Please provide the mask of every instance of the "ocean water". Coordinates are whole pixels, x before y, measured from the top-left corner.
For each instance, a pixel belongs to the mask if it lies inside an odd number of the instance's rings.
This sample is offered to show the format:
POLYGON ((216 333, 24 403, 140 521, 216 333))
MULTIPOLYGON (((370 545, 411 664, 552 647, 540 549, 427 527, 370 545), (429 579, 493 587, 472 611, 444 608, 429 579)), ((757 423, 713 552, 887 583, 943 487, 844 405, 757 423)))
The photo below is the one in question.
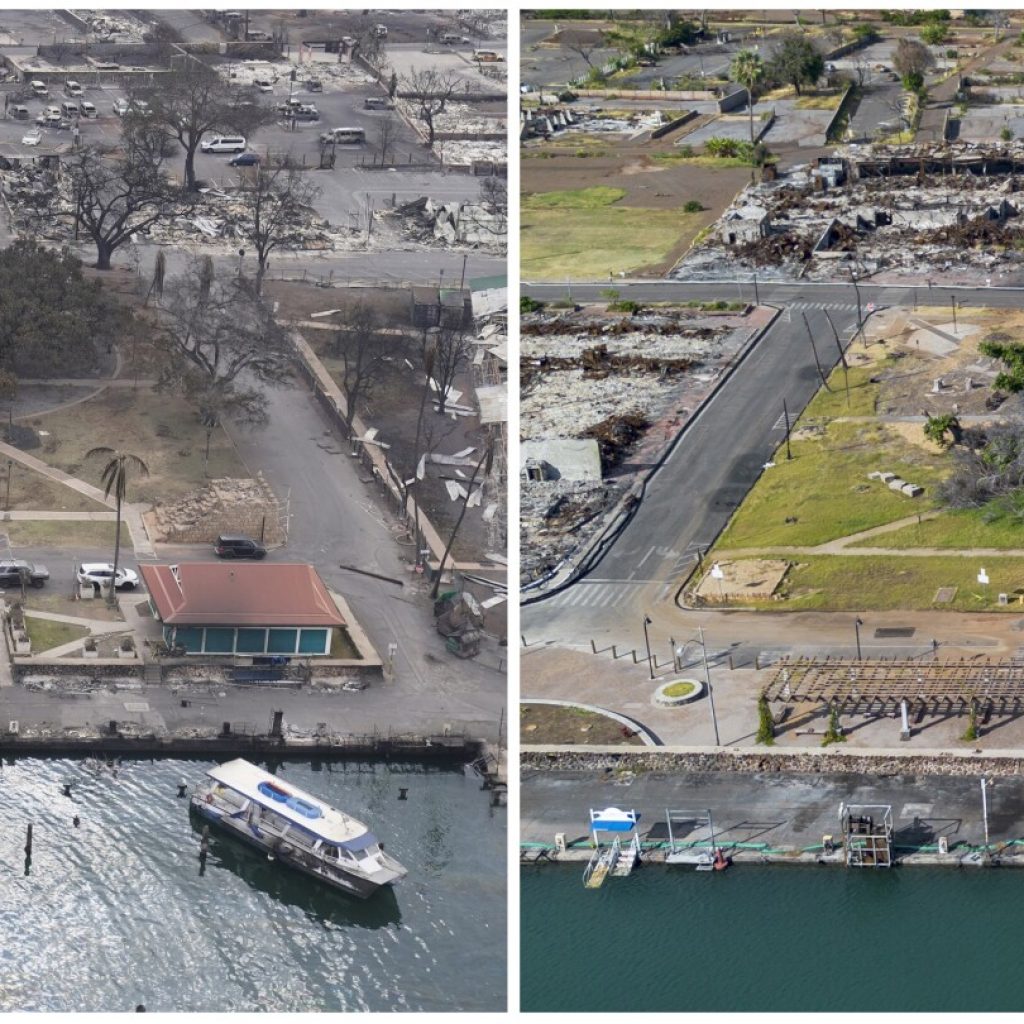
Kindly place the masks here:
POLYGON ((699 873, 691 867, 651 865, 624 879, 610 878, 599 891, 582 888, 582 865, 528 868, 521 870, 521 1003, 523 1011, 916 1012, 1006 1012, 1024 1010, 1024 973, 1019 966, 1024 869, 933 868, 907 867, 876 871, 826 866, 768 866, 740 864, 722 873, 699 873))
POLYGON ((0 1011, 131 1011, 140 1003, 149 1011, 209 1011, 502 1010, 506 1000, 505 810, 491 808, 473 773, 388 764, 282 763, 272 767, 281 777, 366 821, 410 872, 403 883, 364 902, 335 892, 213 829, 204 872, 198 858, 201 822, 190 817, 187 799, 177 799, 177 779, 199 782, 212 761, 126 760, 113 770, 81 760, 18 759, 0 765, 0 1011), (24 853, 26 824, 33 823, 33 855, 28 865, 24 853), (408 788, 408 800, 398 801, 398 787, 408 788), (71 798, 62 793, 66 781, 73 782, 71 798))

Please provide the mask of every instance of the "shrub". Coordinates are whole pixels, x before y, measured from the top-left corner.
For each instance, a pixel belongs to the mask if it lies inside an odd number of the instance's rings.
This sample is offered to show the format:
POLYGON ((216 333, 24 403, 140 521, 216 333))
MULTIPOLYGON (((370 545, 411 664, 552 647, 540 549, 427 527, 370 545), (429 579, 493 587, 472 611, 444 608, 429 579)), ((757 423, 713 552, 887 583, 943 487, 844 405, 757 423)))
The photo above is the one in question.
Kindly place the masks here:
POLYGON ((684 212, 690 214, 701 212, 705 209, 699 200, 689 200, 684 204, 683 209, 684 212))
POLYGON ((536 300, 529 296, 522 296, 520 299, 520 313, 530 313, 538 311, 543 307, 543 303, 536 300))
POLYGON ((766 695, 762 693, 759 698, 758 703, 759 724, 756 736, 756 744, 774 745, 774 721, 766 695))
POLYGON ((692 158, 694 155, 694 150, 692 145, 688 144, 685 144, 679 147, 679 155, 685 159, 692 158))
POLYGON ((133 651, 135 647, 133 639, 130 637, 125 637, 121 642, 120 646, 122 650, 126 652, 133 651))
POLYGON ((610 312, 617 312, 635 314, 639 312, 642 308, 641 304, 632 300, 620 300, 609 303, 607 310, 610 312))

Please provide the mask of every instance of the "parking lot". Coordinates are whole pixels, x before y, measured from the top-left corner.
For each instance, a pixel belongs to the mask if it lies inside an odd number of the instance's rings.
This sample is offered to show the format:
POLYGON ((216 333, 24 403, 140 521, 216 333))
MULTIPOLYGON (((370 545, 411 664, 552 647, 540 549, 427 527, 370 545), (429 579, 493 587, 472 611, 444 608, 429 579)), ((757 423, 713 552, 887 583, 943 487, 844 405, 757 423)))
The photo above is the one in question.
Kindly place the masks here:
MULTIPOLYGON (((300 84, 283 80, 276 83, 272 92, 263 94, 264 101, 275 106, 288 100, 290 95, 315 105, 321 117, 317 122, 296 121, 294 130, 283 118, 248 138, 248 149, 263 157, 290 154, 294 160, 315 167, 320 163, 319 133, 333 127, 361 127, 366 133, 366 142, 358 145, 339 145, 335 147, 335 168, 341 168, 372 164, 375 153, 379 157, 381 125, 390 120, 392 133, 391 158, 395 163, 422 163, 434 160, 407 124, 392 111, 365 110, 365 99, 385 95, 380 86, 368 80, 347 84, 345 90, 327 89, 322 93, 307 93, 300 84)), ((117 144, 121 133, 121 119, 113 112, 115 100, 127 98, 125 88, 103 85, 85 85, 85 99, 97 106, 98 118, 79 118, 82 145, 117 144)), ((35 118, 51 105, 59 107, 62 100, 68 99, 53 82, 47 98, 24 99, 20 102, 29 110, 29 120, 16 120, 10 115, 0 121, 0 142, 19 146, 28 129, 36 127, 35 118)), ((197 176, 217 186, 234 184, 237 172, 228 165, 232 154, 199 154, 196 160, 197 176)), ((73 143, 72 131, 44 127, 39 152, 52 151, 54 147, 73 143)), ((0 89, 9 96, 24 91, 24 86, 6 82, 0 89)), ((175 156, 167 162, 175 171, 180 161, 175 156)))

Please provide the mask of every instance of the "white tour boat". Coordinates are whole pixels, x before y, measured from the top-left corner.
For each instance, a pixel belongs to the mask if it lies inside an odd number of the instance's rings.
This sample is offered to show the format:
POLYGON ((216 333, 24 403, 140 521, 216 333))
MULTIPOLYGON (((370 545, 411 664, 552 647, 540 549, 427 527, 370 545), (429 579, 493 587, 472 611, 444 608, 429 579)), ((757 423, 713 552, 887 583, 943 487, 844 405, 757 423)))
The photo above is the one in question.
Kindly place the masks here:
POLYGON ((209 781, 198 788, 190 803, 198 814, 282 862, 346 892, 365 898, 406 876, 407 870, 385 851, 382 844, 366 825, 241 758, 208 770, 209 781))

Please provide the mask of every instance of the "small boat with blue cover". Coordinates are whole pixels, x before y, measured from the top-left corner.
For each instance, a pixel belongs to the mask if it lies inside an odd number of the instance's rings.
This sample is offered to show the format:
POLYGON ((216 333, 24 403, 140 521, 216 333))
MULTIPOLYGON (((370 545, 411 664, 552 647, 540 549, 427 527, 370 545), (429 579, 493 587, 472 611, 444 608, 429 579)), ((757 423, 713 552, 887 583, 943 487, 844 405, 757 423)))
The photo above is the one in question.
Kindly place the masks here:
POLYGON ((384 846, 365 824, 242 759, 236 759, 207 771, 209 781, 200 786, 191 801, 191 808, 199 815, 287 865, 362 899, 406 876, 407 871, 394 857, 384 852, 384 846))

